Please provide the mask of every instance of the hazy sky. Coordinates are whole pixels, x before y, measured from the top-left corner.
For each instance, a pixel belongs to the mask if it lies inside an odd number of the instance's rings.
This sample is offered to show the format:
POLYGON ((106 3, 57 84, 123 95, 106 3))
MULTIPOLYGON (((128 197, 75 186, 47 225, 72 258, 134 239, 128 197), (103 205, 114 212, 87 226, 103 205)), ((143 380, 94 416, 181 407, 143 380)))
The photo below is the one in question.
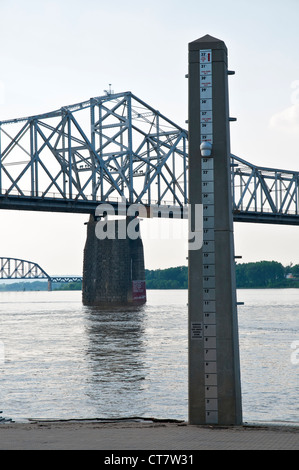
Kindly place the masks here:
MULTIPOLYGON (((298 28, 299 0, 208 0, 153 0, 146 2, 139 0, 114 1, 88 0, 0 0, 0 65, 0 120, 41 113, 101 95, 111 82, 114 92, 130 91, 184 128, 188 112, 186 73, 188 69, 188 43, 208 33, 225 41, 229 52, 229 68, 237 72, 230 79, 230 114, 239 120, 231 125, 231 152, 257 165, 299 170, 299 32, 298 28)), ((0 256, 20 257, 38 262, 49 274, 81 274, 82 262, 87 217, 81 215, 11 211, 1 211, 0 256)), ((299 263, 299 227, 288 227, 235 223, 236 255, 243 255, 243 262, 265 259, 279 261, 284 264, 299 263)), ((151 268, 166 267, 186 264, 186 245, 180 240, 145 240, 146 267, 151 268)))

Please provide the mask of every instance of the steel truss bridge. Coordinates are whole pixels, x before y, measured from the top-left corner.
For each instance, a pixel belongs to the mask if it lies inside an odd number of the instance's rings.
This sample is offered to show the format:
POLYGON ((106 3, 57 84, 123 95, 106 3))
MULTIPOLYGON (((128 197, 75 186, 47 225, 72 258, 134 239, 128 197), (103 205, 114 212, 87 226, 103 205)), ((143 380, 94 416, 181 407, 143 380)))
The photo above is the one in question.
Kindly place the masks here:
MULTIPOLYGON (((92 213, 100 203, 107 203, 117 206, 120 201, 125 201, 127 205, 132 204, 175 206, 181 209, 182 218, 188 206, 188 132, 129 92, 114 94, 107 92, 105 95, 51 112, 36 116, 0 121, 0 209, 37 210, 56 212, 92 213)), ((299 172, 256 166, 232 154, 231 159, 233 210, 234 220, 240 222, 299 224, 299 172)))
POLYGON ((82 277, 78 276, 51 276, 46 273, 38 264, 31 261, 21 259, 0 257, 0 279, 4 279, 9 280, 13 279, 20 280, 18 279, 32 280, 36 279, 43 280, 48 280, 49 283, 68 283, 82 281, 82 277))
POLYGON ((120 94, 109 94, 74 105, 64 107, 56 111, 37 116, 0 122, 1 149, 0 178, 0 208, 91 213, 100 202, 115 204, 119 201, 126 200, 128 204, 139 203, 149 205, 155 200, 159 205, 167 200, 179 206, 187 203, 187 132, 129 92, 120 94))
POLYGON ((255 166, 238 157, 231 155, 231 165, 233 205, 233 215, 234 221, 241 222, 272 223, 294 225, 299 224, 299 172, 262 167, 255 166))

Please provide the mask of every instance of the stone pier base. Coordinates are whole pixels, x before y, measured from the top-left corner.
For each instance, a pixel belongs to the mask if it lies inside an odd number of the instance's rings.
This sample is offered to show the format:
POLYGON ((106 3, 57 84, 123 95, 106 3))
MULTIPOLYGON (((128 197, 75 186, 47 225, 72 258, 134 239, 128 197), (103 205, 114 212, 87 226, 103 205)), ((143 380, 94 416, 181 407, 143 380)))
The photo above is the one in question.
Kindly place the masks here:
POLYGON ((126 221, 108 221, 107 226, 112 223, 115 230, 115 239, 105 238, 101 240, 96 237, 96 226, 97 222, 92 215, 87 225, 87 237, 84 252, 82 296, 84 305, 97 306, 140 305, 146 303, 145 275, 143 245, 141 238, 134 240, 127 238, 119 240, 118 235, 120 228, 119 223, 126 223, 126 221))

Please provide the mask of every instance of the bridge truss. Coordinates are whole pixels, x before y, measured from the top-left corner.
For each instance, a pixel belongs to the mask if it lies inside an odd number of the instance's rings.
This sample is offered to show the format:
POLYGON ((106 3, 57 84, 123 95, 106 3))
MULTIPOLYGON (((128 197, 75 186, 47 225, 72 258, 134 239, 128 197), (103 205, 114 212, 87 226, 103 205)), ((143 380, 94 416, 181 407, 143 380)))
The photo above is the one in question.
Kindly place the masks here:
POLYGON ((48 280, 49 283, 70 283, 75 282, 82 281, 82 276, 51 276, 46 273, 37 263, 31 261, 20 259, 12 258, 0 257, 0 279, 18 279, 30 280, 37 279, 44 280, 42 279, 48 280))
POLYGON ((233 216, 235 221, 295 225, 299 224, 299 172, 255 166, 238 157, 231 155, 232 179, 233 209, 233 216))
POLYGON ((36 263, 29 261, 21 259, 0 257, 0 279, 50 279, 50 276, 36 263))
POLYGON ((128 204, 139 203, 146 205, 167 203, 180 205, 187 204, 187 132, 129 92, 117 94, 109 94, 41 115, 4 121, 0 122, 1 149, 0 174, 0 208, 91 213, 100 202, 108 202, 114 204, 125 199, 128 204))
MULTIPOLYGON (((154 205, 175 206, 181 209, 182 216, 186 217, 188 200, 188 132, 129 92, 114 94, 108 92, 104 95, 45 114, 0 122, 0 209, 13 209, 92 213, 100 203, 108 203, 118 207, 118 202, 141 203, 146 206, 154 205)), ((256 166, 232 154, 231 159, 231 173, 234 220, 240 222, 299 224, 299 197, 298 190, 299 172, 256 166)))

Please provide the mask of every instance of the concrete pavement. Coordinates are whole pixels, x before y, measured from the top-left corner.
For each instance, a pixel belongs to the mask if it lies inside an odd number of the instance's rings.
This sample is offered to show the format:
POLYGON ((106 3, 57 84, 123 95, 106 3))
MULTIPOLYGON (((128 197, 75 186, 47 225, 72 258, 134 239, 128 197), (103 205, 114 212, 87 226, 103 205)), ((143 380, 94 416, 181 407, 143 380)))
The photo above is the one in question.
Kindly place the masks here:
POLYGON ((124 450, 128 451, 147 450, 155 451, 167 449, 173 453, 177 450, 273 450, 299 450, 299 427, 277 426, 248 426, 232 427, 196 426, 183 423, 153 422, 149 421, 135 422, 110 422, 106 423, 95 421, 36 421, 25 423, 8 423, 0 424, 0 450, 38 450, 42 449, 61 450, 85 450, 94 449, 107 451, 112 450, 124 450))

